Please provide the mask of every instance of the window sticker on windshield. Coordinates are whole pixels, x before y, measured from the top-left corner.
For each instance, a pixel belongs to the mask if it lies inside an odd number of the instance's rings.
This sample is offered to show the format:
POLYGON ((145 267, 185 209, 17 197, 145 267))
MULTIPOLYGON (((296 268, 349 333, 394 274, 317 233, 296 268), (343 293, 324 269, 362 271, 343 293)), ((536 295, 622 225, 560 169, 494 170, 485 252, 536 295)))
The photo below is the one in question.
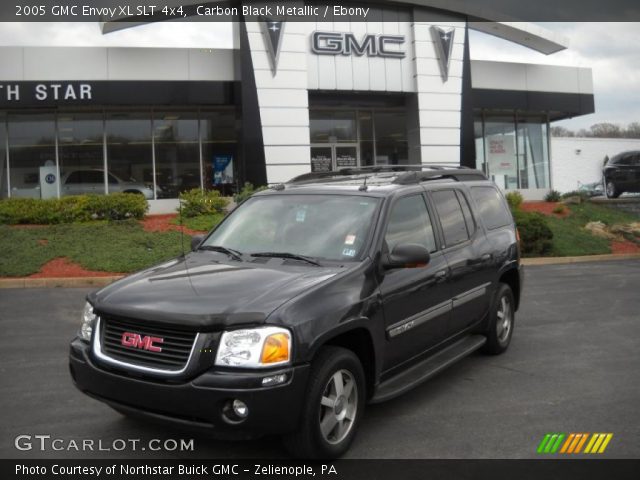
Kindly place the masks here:
POLYGON ((304 222, 306 217, 306 211, 305 209, 301 209, 296 212, 296 222, 304 222))
POLYGON ((356 239, 356 235, 352 234, 348 234, 345 239, 344 245, 352 245, 354 244, 356 239))
POLYGON ((356 249, 344 248, 341 255, 351 257, 355 257, 356 253, 356 249))

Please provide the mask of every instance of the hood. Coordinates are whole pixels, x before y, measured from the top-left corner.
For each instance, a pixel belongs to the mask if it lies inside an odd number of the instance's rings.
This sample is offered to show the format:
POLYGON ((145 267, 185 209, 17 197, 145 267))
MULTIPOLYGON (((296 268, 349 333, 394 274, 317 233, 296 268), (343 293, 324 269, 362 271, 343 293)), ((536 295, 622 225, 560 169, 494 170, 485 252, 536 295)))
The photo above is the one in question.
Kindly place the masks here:
POLYGON ((214 330, 233 325, 263 323, 276 308, 301 293, 343 271, 342 267, 296 266, 282 266, 282 259, 272 259, 266 264, 255 264, 247 262, 219 261, 222 255, 209 252, 195 252, 123 279, 93 294, 89 298, 98 313, 169 324, 191 329, 214 330))

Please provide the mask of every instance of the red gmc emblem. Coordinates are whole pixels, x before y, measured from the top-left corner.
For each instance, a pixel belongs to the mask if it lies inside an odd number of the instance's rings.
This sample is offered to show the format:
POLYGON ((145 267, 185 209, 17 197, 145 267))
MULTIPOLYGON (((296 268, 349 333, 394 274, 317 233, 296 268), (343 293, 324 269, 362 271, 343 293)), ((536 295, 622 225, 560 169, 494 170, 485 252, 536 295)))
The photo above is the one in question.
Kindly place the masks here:
POLYGON ((163 338, 150 336, 141 336, 140 334, 128 332, 123 332, 121 339, 121 345, 127 347, 131 347, 145 350, 153 352, 161 352, 162 348, 153 344, 163 344, 163 338))

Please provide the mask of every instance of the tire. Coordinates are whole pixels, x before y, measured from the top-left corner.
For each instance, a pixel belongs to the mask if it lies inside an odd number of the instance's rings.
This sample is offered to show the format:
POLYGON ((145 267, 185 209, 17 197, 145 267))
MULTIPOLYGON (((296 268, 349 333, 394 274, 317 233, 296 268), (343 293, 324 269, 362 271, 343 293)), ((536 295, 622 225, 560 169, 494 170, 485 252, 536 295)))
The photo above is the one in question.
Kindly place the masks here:
POLYGON ((515 317, 515 302, 512 290, 507 284, 500 283, 491 308, 489 322, 486 333, 487 341, 483 348, 483 352, 493 355, 497 355, 506 351, 509 346, 514 331, 515 317))
POLYGON ((606 197, 609 198, 617 198, 620 196, 622 192, 616 187, 612 180, 606 180, 605 183, 605 189, 606 197))
POLYGON ((366 394, 363 368, 357 356, 352 351, 339 347, 329 346, 321 349, 312 363, 307 394, 298 431, 283 438, 285 447, 293 457, 309 459, 336 458, 345 453, 353 441, 363 413, 366 394), (345 387, 349 387, 349 393, 345 395, 345 387), (338 395, 338 389, 342 389, 343 395, 338 395))

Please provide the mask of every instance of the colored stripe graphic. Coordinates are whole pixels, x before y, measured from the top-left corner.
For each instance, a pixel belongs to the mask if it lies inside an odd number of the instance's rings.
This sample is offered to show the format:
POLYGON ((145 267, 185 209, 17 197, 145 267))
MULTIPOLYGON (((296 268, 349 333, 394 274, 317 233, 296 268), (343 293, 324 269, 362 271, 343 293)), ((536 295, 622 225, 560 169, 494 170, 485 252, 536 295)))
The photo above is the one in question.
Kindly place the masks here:
POLYGON ((537 449, 537 453, 552 453, 550 454, 556 453, 562 443, 562 441, 565 437, 565 433, 549 433, 544 436, 537 449))
POLYGON ((584 453, 594 454, 599 453, 597 454, 603 453, 606 449, 613 436, 613 433, 594 433, 587 446, 584 453))
POLYGON ((606 449, 613 436, 613 433, 596 433, 592 434, 586 433, 546 433, 537 448, 537 453, 542 454, 553 454, 557 453, 564 454, 578 454, 582 453, 589 454, 602 454, 606 449))

